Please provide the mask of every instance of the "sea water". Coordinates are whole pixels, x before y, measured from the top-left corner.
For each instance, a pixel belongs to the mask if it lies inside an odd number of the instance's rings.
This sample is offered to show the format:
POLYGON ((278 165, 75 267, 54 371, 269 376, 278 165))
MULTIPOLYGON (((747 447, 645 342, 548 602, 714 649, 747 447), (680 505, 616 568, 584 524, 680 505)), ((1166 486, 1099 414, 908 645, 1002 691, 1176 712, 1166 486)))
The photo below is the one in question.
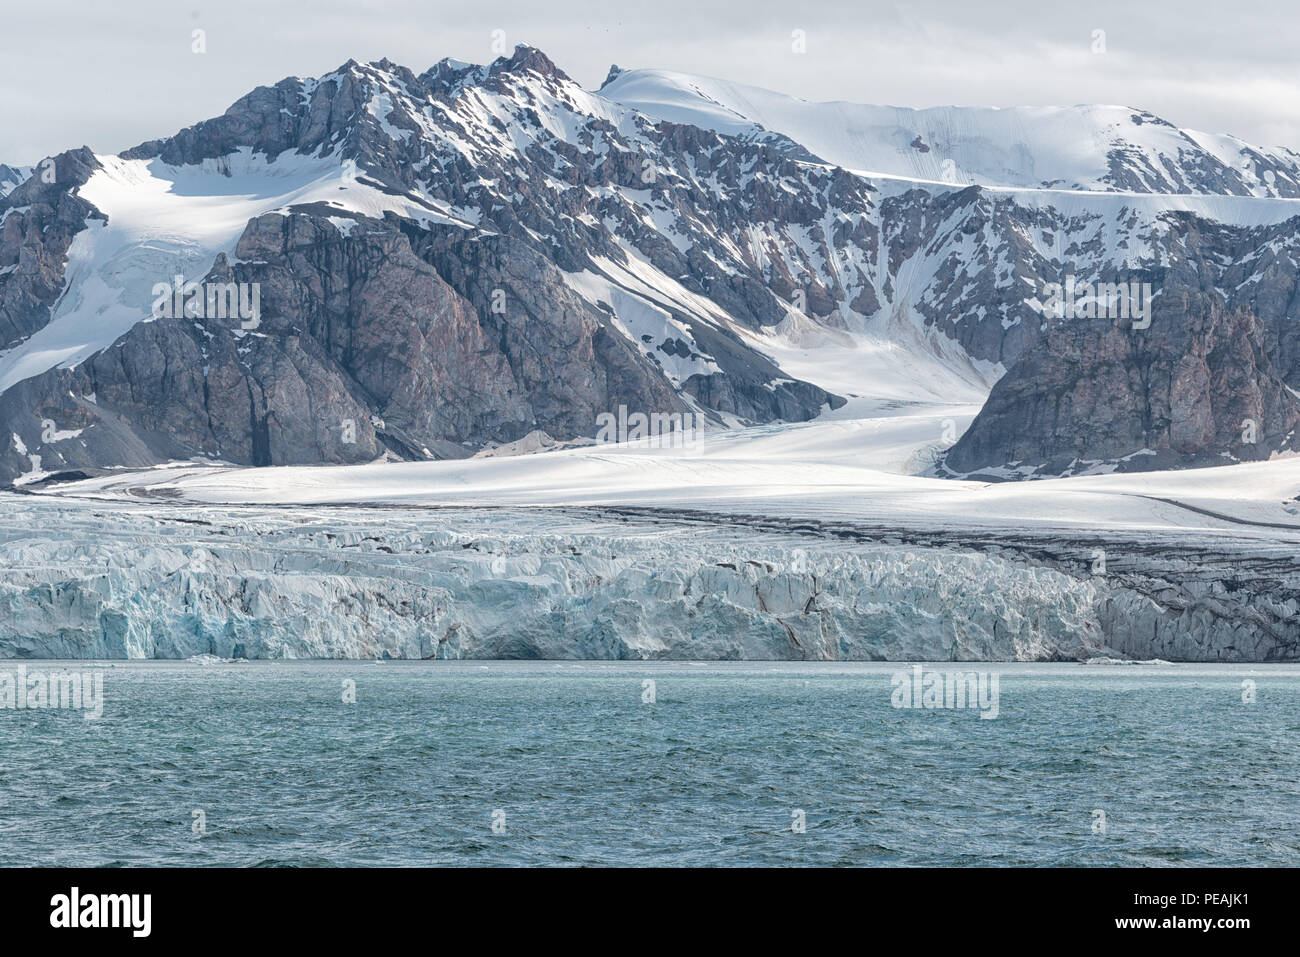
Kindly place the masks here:
POLYGON ((915 677, 909 664, 540 662, 26 662, 27 673, 102 673, 102 715, 62 707, 0 709, 0 865, 1300 865, 1300 668, 1291 666, 936 664, 925 668, 996 677, 997 708, 901 707, 898 689, 915 677))

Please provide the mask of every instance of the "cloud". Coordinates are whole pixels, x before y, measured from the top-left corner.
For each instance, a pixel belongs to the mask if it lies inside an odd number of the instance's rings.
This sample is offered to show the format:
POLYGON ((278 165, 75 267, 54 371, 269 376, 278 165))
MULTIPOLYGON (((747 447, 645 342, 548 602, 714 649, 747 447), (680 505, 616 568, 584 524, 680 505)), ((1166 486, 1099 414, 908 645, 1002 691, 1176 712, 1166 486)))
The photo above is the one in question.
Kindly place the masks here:
POLYGON ((491 59, 491 31, 504 29, 508 42, 538 45, 578 81, 595 88, 612 63, 721 76, 811 99, 840 99, 905 106, 1119 103, 1151 111, 1182 127, 1233 133, 1249 141, 1300 147, 1299 18, 1276 0, 1237 0, 1229 8, 1203 0, 1140 4, 1107 0, 1055 8, 1022 0, 910 0, 906 3, 820 0, 792 5, 788 0, 664 0, 649 5, 601 0, 558 0, 545 4, 491 1, 454 7, 411 0, 328 0, 274 4, 259 0, 224 0, 219 4, 140 0, 126 5, 50 0, 6 10, 0 52, 0 161, 30 163, 53 152, 83 144, 112 153, 217 114, 250 89, 292 75, 321 75, 351 57, 365 61, 386 56, 420 71, 446 55, 481 63, 491 59), (798 28, 808 35, 808 53, 792 53, 789 35, 798 28), (191 32, 205 30, 207 53, 191 53, 191 32), (1105 30, 1106 53, 1092 53, 1093 30, 1105 30))

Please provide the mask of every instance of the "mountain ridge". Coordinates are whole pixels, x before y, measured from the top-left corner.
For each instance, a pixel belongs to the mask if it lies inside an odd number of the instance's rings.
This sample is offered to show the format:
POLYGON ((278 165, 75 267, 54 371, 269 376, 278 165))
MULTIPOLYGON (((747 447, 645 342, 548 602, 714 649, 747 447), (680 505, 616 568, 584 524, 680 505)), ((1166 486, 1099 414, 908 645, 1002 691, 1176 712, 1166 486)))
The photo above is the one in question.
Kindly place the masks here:
MULTIPOLYGON (((774 360, 795 333, 829 340, 845 335, 906 343, 953 381, 991 383, 1050 339, 1036 299, 1041 285, 1070 272, 1218 291, 1229 308, 1257 316, 1260 340, 1283 383, 1300 387, 1300 343, 1294 333, 1300 221, 1290 199, 1250 195, 1248 178, 1230 179, 1197 158, 1140 185, 1238 189, 1247 192, 1130 195, 1115 188, 1046 194, 1029 187, 948 184, 855 174, 778 130, 734 134, 651 114, 614 98, 648 71, 612 71, 601 94, 583 90, 539 50, 524 46, 486 66, 444 59, 420 75, 387 60, 347 64, 319 78, 290 78, 250 91, 223 114, 110 157, 67 152, 55 184, 24 183, 0 200, 0 419, 12 440, 0 460, 0 480, 30 480, 58 469, 144 466, 194 456, 251 465, 331 463, 468 455, 542 431, 563 441, 591 436, 597 414, 623 404, 669 414, 700 412, 716 427, 809 419, 845 402, 835 391, 789 374, 774 360), (263 291, 261 324, 251 331, 205 317, 157 318, 148 313, 151 289, 176 274, 210 283, 257 284, 263 291)), ((935 162, 941 144, 918 133, 904 147, 935 162)), ((1270 191, 1289 191, 1290 175, 1274 172, 1270 191)))
POLYGON ((601 94, 651 115, 743 136, 763 131, 789 136, 829 162, 875 175, 953 184, 1011 188, 1063 188, 1071 190, 1300 198, 1300 151, 1252 145, 1234 136, 1181 129, 1151 112, 1126 106, 1098 104, 1044 107, 891 107, 848 101, 812 102, 729 81, 658 70, 618 70, 600 87, 601 94), (1057 163, 1035 177, 1032 166, 1043 163, 1045 153, 1057 163), (1029 160, 1023 167, 997 169, 993 161, 1029 160), (1144 126, 1160 133, 1154 137, 1137 137, 1144 126), (1070 165, 1090 161, 1093 167, 1070 165))

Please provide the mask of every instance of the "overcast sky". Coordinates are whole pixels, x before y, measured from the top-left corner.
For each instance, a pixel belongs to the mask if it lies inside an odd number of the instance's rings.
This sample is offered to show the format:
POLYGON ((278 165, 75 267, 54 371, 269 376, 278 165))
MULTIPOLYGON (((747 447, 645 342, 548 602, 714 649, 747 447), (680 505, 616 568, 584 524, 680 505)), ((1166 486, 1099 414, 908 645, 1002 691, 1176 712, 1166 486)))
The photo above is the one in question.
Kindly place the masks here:
POLYGON ((815 100, 836 99, 903 106, 1115 103, 1149 110, 1182 127, 1233 133, 1251 142, 1300 148, 1300 7, 1292 0, 1140 0, 1053 3, 1048 0, 781 0, 536 0, 532 2, 412 0, 226 0, 202 3, 183 0, 0 0, 0 162, 30 164, 49 154, 84 144, 99 152, 116 152, 220 113, 247 90, 292 75, 321 75, 349 59, 390 58, 420 72, 446 55, 478 63, 492 60, 491 31, 504 30, 509 46, 523 41, 543 49, 563 69, 589 89, 600 85, 611 63, 720 76, 815 100), (190 52, 194 29, 205 30, 207 53, 190 52), (805 31, 807 53, 791 52, 793 30, 805 31), (1093 53, 1095 30, 1104 30, 1105 53, 1093 53))

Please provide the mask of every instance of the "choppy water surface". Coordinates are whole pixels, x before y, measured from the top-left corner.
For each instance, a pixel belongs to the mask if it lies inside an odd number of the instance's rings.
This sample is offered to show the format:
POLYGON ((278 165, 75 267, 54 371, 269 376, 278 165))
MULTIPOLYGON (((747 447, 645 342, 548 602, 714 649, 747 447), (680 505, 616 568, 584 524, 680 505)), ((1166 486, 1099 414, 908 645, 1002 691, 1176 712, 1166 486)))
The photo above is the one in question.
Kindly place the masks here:
MULTIPOLYGON (((966 665, 999 673, 999 717, 984 721, 972 710, 910 710, 891 707, 891 675, 903 665, 394 662, 259 662, 220 664, 141 662, 91 665, 104 673, 104 717, 87 722, 78 711, 0 711, 0 865, 516 865, 520 864, 1079 865, 1300 864, 1300 671, 1293 667, 966 665), (806 833, 792 831, 795 809, 806 812, 806 833), (1242 681, 1254 681, 1256 701, 1242 702, 1242 681), (347 679, 355 682, 356 703, 342 701, 347 679), (195 809, 204 811, 204 833, 195 834, 195 809)), ((29 671, 82 670, 82 663, 26 662, 29 671)))

